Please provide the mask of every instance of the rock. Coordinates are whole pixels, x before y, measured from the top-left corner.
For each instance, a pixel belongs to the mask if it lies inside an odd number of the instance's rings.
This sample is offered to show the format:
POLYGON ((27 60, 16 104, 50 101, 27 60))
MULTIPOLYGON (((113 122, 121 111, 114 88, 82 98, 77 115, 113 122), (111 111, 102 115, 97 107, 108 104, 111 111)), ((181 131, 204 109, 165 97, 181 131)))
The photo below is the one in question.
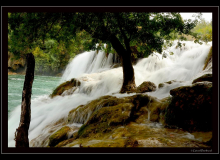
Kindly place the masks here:
POLYGON ((64 91, 61 95, 61 96, 72 95, 77 88, 78 87, 73 87, 69 89, 64 91))
POLYGON ((144 81, 142 84, 137 87, 137 93, 141 93, 155 91, 156 89, 156 85, 152 82, 148 81, 144 81))
POLYGON ((18 71, 20 72, 24 70, 25 70, 26 60, 27 59, 23 56, 22 56, 18 59, 16 59, 15 55, 13 53, 9 52, 8 53, 8 68, 10 68, 12 72, 16 72, 14 71, 18 72, 18 71))
POLYGON ((208 82, 207 81, 203 82, 197 82, 190 86, 184 86, 180 87, 170 90, 170 94, 172 95, 172 98, 170 103, 166 110, 165 117, 165 123, 169 126, 176 126, 188 131, 208 131, 212 130, 212 82, 208 82))
POLYGON ((202 75, 202 76, 197 78, 193 80, 192 84, 199 82, 205 81, 209 81, 212 82, 212 74, 206 74, 202 75))
POLYGON ((84 124, 80 129, 78 132, 80 137, 81 136, 86 137, 93 133, 99 133, 111 131, 114 127, 119 125, 123 125, 131 121, 136 119, 139 115, 138 114, 138 110, 139 112, 140 108, 146 106, 150 101, 150 96, 146 95, 135 95, 133 96, 121 98, 117 98, 112 96, 104 96, 92 101, 84 106, 80 106, 70 111, 68 117, 68 122, 71 123, 84 123, 84 124))
MULTIPOLYGON (((162 88, 163 87, 167 84, 172 84, 174 82, 178 82, 176 80, 172 80, 170 81, 169 81, 158 84, 158 88, 162 88)), ((183 81, 178 81, 181 82, 183 81)))
POLYGON ((158 88, 161 88, 165 86, 165 84, 164 83, 160 83, 159 85, 158 83, 158 88))
POLYGON ((70 127, 66 126, 63 127, 59 130, 53 134, 49 137, 49 142, 48 146, 52 147, 55 146, 60 142, 67 139, 68 137, 67 133, 68 133, 69 130, 70 132, 70 127))
POLYGON ((58 95, 62 95, 64 91, 69 90, 66 94, 68 95, 73 93, 74 92, 76 88, 72 88, 75 87, 80 86, 81 82, 78 80, 74 78, 69 81, 67 81, 61 84, 54 90, 50 96, 52 98, 58 95))

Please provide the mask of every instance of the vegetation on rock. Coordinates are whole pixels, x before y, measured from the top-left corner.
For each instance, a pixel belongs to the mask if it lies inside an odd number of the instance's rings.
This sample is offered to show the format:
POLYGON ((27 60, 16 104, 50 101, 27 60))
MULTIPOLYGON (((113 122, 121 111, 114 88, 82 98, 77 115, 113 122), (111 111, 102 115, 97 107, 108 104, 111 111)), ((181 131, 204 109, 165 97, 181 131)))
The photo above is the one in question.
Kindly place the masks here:
MULTIPOLYGON (((191 141, 183 136, 184 131, 175 129, 163 128, 152 128, 149 124, 153 122, 159 122, 165 125, 166 115, 167 108, 171 102, 172 97, 168 97, 161 100, 159 100, 153 97, 147 95, 139 94, 133 96, 121 98, 117 98, 112 96, 104 96, 92 101, 85 105, 82 105, 77 108, 70 111, 68 118, 68 122, 72 123, 73 119, 77 119, 73 113, 81 110, 81 113, 87 114, 83 112, 89 112, 88 107, 96 108, 83 122, 83 124, 78 131, 79 132, 73 134, 72 138, 62 141, 54 147, 199 147, 208 147, 205 144, 191 140, 191 141), (102 105, 104 105, 98 109, 95 107, 102 105), (72 121, 69 121, 69 117, 71 119, 72 116, 72 121)), ((211 132, 206 132, 203 141, 206 142, 211 139, 211 132)), ((195 132, 195 135, 201 134, 201 132, 195 132)))
MULTIPOLYGON (((66 91, 73 88, 74 87, 80 86, 81 82, 74 78, 69 81, 67 81, 61 84, 55 89, 54 90, 50 96, 52 98, 58 95, 62 95, 64 92, 65 91, 66 91)), ((72 92, 70 93, 71 95, 74 91, 73 89, 72 92)))
POLYGON ((65 126, 63 127, 59 130, 53 134, 49 137, 49 144, 47 144, 51 147, 55 146, 60 142, 68 138, 67 135, 67 134, 70 129, 68 126, 65 126))
POLYGON ((137 87, 137 93, 141 93, 155 91, 156 89, 156 85, 152 82, 148 81, 144 81, 142 84, 137 87))

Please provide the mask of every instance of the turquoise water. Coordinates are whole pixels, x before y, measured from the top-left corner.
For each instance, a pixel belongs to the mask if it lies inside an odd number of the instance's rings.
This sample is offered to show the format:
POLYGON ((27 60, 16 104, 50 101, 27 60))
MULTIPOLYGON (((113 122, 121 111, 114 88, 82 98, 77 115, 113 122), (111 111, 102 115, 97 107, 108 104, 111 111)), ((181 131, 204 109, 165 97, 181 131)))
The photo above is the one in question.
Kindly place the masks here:
MULTIPOLYGON (((10 113, 16 106, 21 105, 22 97, 23 86, 25 77, 25 75, 8 75, 8 115, 9 117, 10 113)), ((44 95, 48 95, 52 93, 52 90, 58 86, 60 81, 60 77, 44 76, 39 76, 35 75, 33 84, 32 89, 32 94, 31 98, 33 99, 39 96, 44 95)))

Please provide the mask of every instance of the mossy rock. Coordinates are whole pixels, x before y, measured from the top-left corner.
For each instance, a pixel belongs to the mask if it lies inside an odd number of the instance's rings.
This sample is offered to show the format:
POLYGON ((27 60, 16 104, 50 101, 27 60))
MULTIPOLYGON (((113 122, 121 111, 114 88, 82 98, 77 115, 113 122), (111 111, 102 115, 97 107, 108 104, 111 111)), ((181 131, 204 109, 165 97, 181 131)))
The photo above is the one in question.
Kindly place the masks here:
POLYGON ((54 90, 50 96, 52 98, 58 95, 60 95, 65 91, 70 89, 74 87, 80 86, 81 82, 78 80, 74 78, 69 81, 67 81, 61 84, 55 89, 54 90))
POLYGON ((135 106, 131 103, 122 103, 115 106, 105 107, 104 107, 93 113, 91 117, 89 119, 80 129, 78 133, 79 133, 79 136, 86 137, 90 135, 91 134, 101 133, 105 133, 111 131, 115 126, 122 125, 127 123, 131 117, 132 108, 135 106))
MULTIPOLYGON (((84 124, 89 118, 92 114, 93 113, 101 108, 105 107, 114 106, 123 103, 131 103, 134 101, 135 97, 132 97, 118 98, 114 96, 103 96, 99 98, 91 101, 85 105, 81 105, 76 108, 71 110, 68 115, 68 123, 82 123, 84 124)), ((142 96, 135 96, 140 98, 142 96)))
POLYGON ((159 85, 158 83, 158 88, 161 88, 165 86, 165 84, 164 83, 160 83, 159 85))
POLYGON ((68 117, 68 123, 84 123, 88 120, 92 113, 99 109, 103 107, 113 106, 117 104, 122 102, 122 100, 117 98, 113 96, 103 96, 99 98, 92 101, 91 101, 85 105, 81 105, 74 109, 69 112, 68 117))
POLYGON ((70 127, 66 126, 63 127, 59 130, 53 134, 49 137, 49 142, 48 146, 53 147, 55 146, 60 142, 67 139, 68 138, 67 134, 69 130, 70 132, 70 127))
MULTIPOLYGON (((115 126, 127 124, 129 122, 133 120, 133 121, 137 118, 139 109, 142 107, 147 105, 151 98, 147 95, 134 95, 136 96, 132 96, 123 98, 118 98, 111 96, 105 96, 95 100, 84 106, 83 109, 81 107, 84 113, 80 113, 82 114, 88 114, 89 110, 91 114, 91 108, 93 109, 93 112, 88 119, 86 116, 87 120, 84 124, 80 129, 79 132, 79 136, 83 136, 84 137, 89 136, 89 134, 103 133, 111 131, 115 126), (91 107, 90 109, 87 108, 91 107), (87 110, 87 113, 85 111, 87 110)), ((75 114, 72 111, 71 115, 75 114)), ((72 118, 75 119, 77 118, 72 118)))
POLYGON ((148 115, 148 111, 150 111, 150 120, 155 122, 159 122, 161 117, 161 112, 163 112, 168 104, 167 100, 160 100, 150 96, 146 94, 139 94, 128 97, 119 98, 112 96, 104 96, 92 101, 85 105, 81 105, 74 109, 69 112, 68 119, 68 123, 84 123, 79 130, 77 135, 74 137, 78 138, 82 138, 95 136, 96 137, 102 136, 102 134, 110 132, 117 127, 126 125, 131 122, 135 122, 139 117, 139 122, 146 121, 147 117, 143 115, 148 115), (141 116, 146 119, 140 119, 139 116, 141 116))
POLYGON ((135 92, 140 93, 155 91, 157 87, 156 86, 153 82, 147 81, 144 82, 140 85, 137 87, 137 91, 135 92))

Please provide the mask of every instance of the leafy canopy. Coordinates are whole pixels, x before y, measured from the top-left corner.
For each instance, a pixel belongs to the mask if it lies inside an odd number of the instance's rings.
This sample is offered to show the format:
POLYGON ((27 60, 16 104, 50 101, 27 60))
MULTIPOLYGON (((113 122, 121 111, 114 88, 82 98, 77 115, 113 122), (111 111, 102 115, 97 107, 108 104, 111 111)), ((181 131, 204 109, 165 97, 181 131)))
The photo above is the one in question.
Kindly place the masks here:
POLYGON ((169 40, 173 39, 172 33, 191 35, 197 38, 197 34, 190 31, 197 25, 197 20, 191 21, 192 20, 183 21, 179 13, 173 13, 175 12, 168 13, 146 12, 130 12, 114 13, 108 12, 100 13, 96 12, 92 13, 85 13, 81 12, 77 13, 28 13, 22 12, 24 13, 11 13, 8 20, 9 26, 9 37, 10 50, 14 53, 20 54, 20 52, 25 53, 39 45, 46 40, 53 39, 59 42, 62 41, 67 46, 71 45, 71 40, 76 37, 76 34, 78 30, 84 31, 90 35, 92 38, 84 43, 86 49, 97 49, 96 44, 99 43, 106 43, 110 50, 112 47, 112 36, 123 46, 124 50, 129 51, 131 46, 139 45, 138 50, 141 51, 147 55, 151 54, 153 51, 162 52, 162 47, 164 43, 164 40, 169 40))

